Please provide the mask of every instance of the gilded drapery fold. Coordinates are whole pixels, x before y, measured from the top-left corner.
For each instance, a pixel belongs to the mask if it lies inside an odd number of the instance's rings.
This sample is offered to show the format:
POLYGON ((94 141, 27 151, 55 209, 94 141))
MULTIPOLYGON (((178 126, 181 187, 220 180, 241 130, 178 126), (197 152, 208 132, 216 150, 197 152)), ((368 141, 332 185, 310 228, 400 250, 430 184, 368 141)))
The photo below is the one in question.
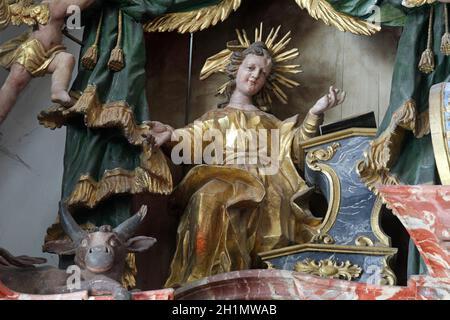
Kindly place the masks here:
MULTIPOLYGON (((299 135, 301 127, 298 123, 298 117, 294 117, 282 122, 269 114, 259 111, 242 111, 232 108, 226 108, 209 112, 193 124, 182 130, 192 139, 201 139, 203 132, 213 129, 222 134, 224 159, 236 161, 223 164, 201 164, 192 168, 174 192, 174 201, 182 215, 178 230, 177 248, 171 267, 171 273, 165 286, 172 286, 195 280, 218 273, 251 268, 256 253, 288 245, 290 243, 301 243, 311 239, 310 227, 318 225, 319 221, 311 215, 307 207, 303 208, 297 205, 294 200, 300 195, 306 194, 309 188, 299 175, 291 157, 294 138, 299 135), (277 160, 277 167, 275 171, 266 172, 267 166, 260 164, 253 164, 243 161, 238 144, 244 145, 247 155, 252 153, 252 145, 257 144, 257 152, 264 150, 269 158, 277 160), (273 135, 267 140, 270 142, 274 136, 279 147, 268 147, 258 144, 261 140, 252 140, 255 136, 249 134, 253 129, 258 135, 262 132, 273 135), (247 142, 239 141, 245 133, 247 142), (194 135, 195 127, 198 132, 194 135)), ((199 146, 205 147, 202 141, 199 146)))

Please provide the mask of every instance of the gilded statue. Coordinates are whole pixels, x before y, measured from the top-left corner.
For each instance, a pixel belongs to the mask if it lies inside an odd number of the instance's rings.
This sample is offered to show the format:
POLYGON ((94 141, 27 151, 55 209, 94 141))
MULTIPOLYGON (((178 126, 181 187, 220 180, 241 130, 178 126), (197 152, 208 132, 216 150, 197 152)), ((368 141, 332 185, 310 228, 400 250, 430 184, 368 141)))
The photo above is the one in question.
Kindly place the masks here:
POLYGON ((174 191, 173 198, 182 213, 178 230, 176 251, 171 264, 171 271, 165 286, 171 287, 212 275, 235 270, 249 269, 254 265, 256 253, 307 241, 312 237, 311 227, 317 226, 320 222, 307 208, 303 208, 294 202, 295 198, 308 193, 310 189, 297 171, 294 163, 299 160, 299 142, 315 136, 322 121, 324 112, 342 103, 345 98, 345 92, 332 87, 310 110, 302 123, 297 115, 282 122, 266 111, 271 101, 270 92, 285 102, 287 97, 278 84, 293 87, 296 83, 281 74, 297 72, 299 66, 282 64, 287 60, 298 55, 298 49, 283 51, 289 41, 288 35, 276 43, 279 27, 276 31, 272 30, 266 41, 262 41, 262 30, 257 31, 256 41, 251 44, 246 35, 238 32, 239 42, 228 43, 228 49, 209 59, 205 67, 209 74, 215 70, 227 73, 231 80, 219 90, 227 96, 226 104, 208 112, 195 122, 181 129, 175 129, 159 122, 150 122, 151 130, 147 139, 155 146, 172 151, 172 161, 176 155, 176 150, 180 150, 179 137, 184 148, 182 156, 185 160, 190 148, 200 146, 202 158, 199 162, 197 150, 190 160, 195 164, 174 191), (267 131, 269 143, 261 138, 267 131), (214 138, 205 139, 209 131, 214 138), (209 153, 213 139, 214 151, 209 153), (210 154, 213 159, 205 159, 206 154, 210 154), (250 161, 252 153, 258 155, 250 161))
POLYGON ((92 4, 95 0, 50 0, 42 1, 41 5, 32 7, 26 5, 25 1, 9 4, 9 0, 0 0, 0 25, 6 26, 10 20, 13 24, 17 24, 21 21, 14 23, 14 17, 21 16, 24 23, 29 24, 35 23, 35 30, 30 33, 25 33, 20 36, 6 42, 0 46, 0 65, 10 71, 9 75, 0 90, 0 124, 4 121, 16 102, 18 97, 33 77, 41 77, 48 73, 52 74, 51 96, 52 102, 68 106, 72 101, 68 91, 75 63, 75 58, 72 54, 68 53, 62 44, 63 36, 62 31, 69 6, 75 5, 83 10, 92 4), (42 12, 47 12, 47 19, 43 18, 42 12), (28 20, 24 18, 24 12, 28 12, 28 20))

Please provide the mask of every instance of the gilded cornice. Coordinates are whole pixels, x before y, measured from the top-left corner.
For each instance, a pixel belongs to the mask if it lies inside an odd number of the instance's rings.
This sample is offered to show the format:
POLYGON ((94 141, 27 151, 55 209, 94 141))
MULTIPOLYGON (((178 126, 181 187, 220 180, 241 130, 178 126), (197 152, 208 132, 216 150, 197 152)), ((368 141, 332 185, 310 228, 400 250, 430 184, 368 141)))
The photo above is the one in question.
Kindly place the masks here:
POLYGON ((226 20, 232 12, 236 11, 240 7, 242 0, 222 0, 219 4, 195 10, 184 12, 166 14, 159 17, 144 24, 144 32, 165 32, 176 31, 180 33, 194 32, 203 30, 215 25, 226 20))
POLYGON ((339 12, 332 7, 332 5, 325 0, 294 0, 302 9, 306 9, 310 15, 312 17, 317 20, 322 20, 326 25, 330 25, 335 27, 341 31, 347 31, 356 34, 369 36, 381 30, 381 28, 367 21, 350 16, 339 12))
MULTIPOLYGON (((224 0, 219 3, 220 4, 186 12, 174 13, 165 14, 144 24, 144 32, 165 32, 176 31, 181 33, 201 31, 226 20, 232 12, 236 11, 240 6, 243 0, 224 0)), ((350 16, 339 12, 332 7, 332 5, 325 0, 295 0, 299 7, 307 10, 312 17, 317 20, 322 20, 325 24, 333 26, 340 30, 362 35, 371 35, 381 30, 381 28, 367 21, 350 16)))

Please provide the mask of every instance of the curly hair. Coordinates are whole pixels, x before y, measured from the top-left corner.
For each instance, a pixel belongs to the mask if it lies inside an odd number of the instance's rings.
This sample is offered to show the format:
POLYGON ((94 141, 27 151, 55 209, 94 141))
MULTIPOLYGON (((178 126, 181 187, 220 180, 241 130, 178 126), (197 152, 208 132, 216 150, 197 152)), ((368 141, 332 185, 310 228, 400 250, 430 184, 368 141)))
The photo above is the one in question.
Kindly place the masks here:
MULTIPOLYGON (((218 106, 220 107, 225 107, 229 102, 232 94, 236 87, 236 79, 238 70, 247 55, 251 54, 264 57, 268 59, 272 62, 272 57, 270 52, 265 43, 259 41, 251 44, 249 47, 242 51, 234 51, 230 59, 230 63, 228 64, 226 69, 226 73, 230 80, 225 91, 226 100, 218 106)), ((264 93, 264 88, 253 97, 253 101, 254 105, 264 111, 268 111, 269 107, 264 101, 263 97, 264 93)))

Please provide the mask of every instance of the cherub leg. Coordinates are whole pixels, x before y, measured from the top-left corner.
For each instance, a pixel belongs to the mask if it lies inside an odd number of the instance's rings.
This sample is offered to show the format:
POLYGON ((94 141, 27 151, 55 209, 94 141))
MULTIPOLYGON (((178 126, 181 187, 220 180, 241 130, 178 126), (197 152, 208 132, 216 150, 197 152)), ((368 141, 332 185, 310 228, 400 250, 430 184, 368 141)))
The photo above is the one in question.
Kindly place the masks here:
POLYGON ((71 97, 69 96, 68 91, 70 83, 72 77, 72 73, 75 65, 75 58, 72 54, 65 52, 59 52, 55 57, 50 65, 49 64, 48 72, 53 74, 52 75, 51 98, 53 102, 66 106, 70 105, 71 101, 71 97))
POLYGON ((30 81, 32 78, 31 74, 21 65, 16 63, 11 66, 10 73, 0 91, 0 124, 3 122, 14 105, 19 95, 30 81))

